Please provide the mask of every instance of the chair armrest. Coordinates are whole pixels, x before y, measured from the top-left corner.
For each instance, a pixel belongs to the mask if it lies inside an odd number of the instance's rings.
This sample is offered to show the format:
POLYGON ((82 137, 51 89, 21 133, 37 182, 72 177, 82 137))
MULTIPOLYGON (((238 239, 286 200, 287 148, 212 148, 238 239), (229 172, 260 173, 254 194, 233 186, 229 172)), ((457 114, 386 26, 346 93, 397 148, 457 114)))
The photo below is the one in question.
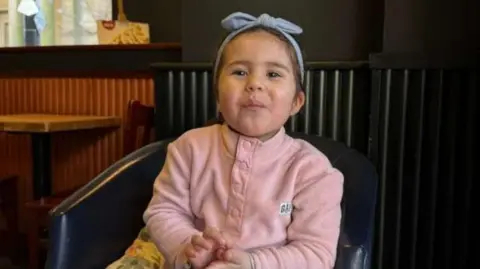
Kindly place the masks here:
POLYGON ((335 269, 362 269, 369 268, 370 257, 368 257, 368 252, 364 246, 342 245, 338 248, 337 258, 336 262, 335 269))
POLYGON ((50 212, 51 216, 49 254, 47 260, 47 268, 56 269, 104 268, 113 261, 122 256, 126 249, 133 241, 144 224, 142 220, 142 215, 152 196, 153 183, 164 163, 168 143, 173 140, 163 140, 144 147, 130 154, 114 164, 91 181, 66 199, 50 212))

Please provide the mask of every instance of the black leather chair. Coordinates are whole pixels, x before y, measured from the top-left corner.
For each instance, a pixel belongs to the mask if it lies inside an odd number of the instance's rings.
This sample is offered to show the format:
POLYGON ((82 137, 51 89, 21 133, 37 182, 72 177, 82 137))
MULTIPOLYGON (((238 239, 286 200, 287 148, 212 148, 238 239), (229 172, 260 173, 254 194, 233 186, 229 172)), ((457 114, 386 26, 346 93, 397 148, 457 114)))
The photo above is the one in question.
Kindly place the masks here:
MULTIPOLYGON (((123 255, 125 250, 133 241, 143 226, 142 215, 151 197, 153 182, 160 170, 165 159, 166 147, 171 140, 165 140, 151 144, 136 151, 117 162, 67 199, 51 212, 52 216, 50 245, 46 268, 51 269, 90 269, 103 268, 123 255)), ((290 134, 293 136, 307 140, 327 155, 331 161, 345 176, 344 190, 342 231, 339 242, 336 269, 363 269, 370 268, 371 251, 376 194, 377 175, 374 167, 366 157, 341 143, 324 138, 302 134, 290 134)))

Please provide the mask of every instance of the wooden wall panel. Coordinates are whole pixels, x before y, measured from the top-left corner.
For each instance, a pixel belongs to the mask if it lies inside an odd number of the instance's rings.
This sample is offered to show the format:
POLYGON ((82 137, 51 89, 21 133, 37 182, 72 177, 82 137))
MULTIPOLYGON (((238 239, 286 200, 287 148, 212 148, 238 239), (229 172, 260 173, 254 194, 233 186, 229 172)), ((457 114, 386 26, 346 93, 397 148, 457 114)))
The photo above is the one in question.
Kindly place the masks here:
MULTIPOLYGON (((27 113, 48 113, 94 115, 113 115, 120 116, 125 119, 128 100, 137 99, 146 104, 153 105, 153 80, 147 77, 127 78, 44 78, 40 77, 16 78, 4 78, 0 79, 0 114, 27 113)), ((110 130, 102 130, 80 131, 54 134, 52 141, 52 183, 54 191, 58 191, 84 184, 117 160, 122 157, 123 123, 121 128, 110 130)), ((18 134, 6 134, 0 132, 0 175, 11 174, 18 174, 21 180, 19 193, 21 206, 27 199, 32 198, 30 141, 28 135, 18 134)), ((25 217, 23 208, 21 214, 22 230, 25 217)))

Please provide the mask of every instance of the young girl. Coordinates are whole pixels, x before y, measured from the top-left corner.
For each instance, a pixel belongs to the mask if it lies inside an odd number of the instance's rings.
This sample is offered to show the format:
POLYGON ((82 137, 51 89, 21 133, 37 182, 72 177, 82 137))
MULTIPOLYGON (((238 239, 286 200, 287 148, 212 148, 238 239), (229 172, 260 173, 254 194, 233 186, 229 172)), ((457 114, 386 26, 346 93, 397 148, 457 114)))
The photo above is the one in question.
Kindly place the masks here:
POLYGON ((196 268, 219 269, 223 268, 260 269, 326 269, 334 266, 341 219, 341 202, 343 190, 343 175, 332 166, 326 156, 305 141, 292 138, 285 133, 284 125, 289 117, 297 113, 304 104, 303 80, 304 72, 302 55, 299 46, 290 34, 300 34, 302 29, 288 21, 265 14, 257 18, 243 13, 234 13, 222 21, 222 25, 231 32, 220 46, 214 68, 215 89, 219 111, 223 117, 224 123, 188 131, 168 146, 167 161, 155 182, 153 197, 144 215, 148 230, 155 244, 165 257, 167 268, 196 268))

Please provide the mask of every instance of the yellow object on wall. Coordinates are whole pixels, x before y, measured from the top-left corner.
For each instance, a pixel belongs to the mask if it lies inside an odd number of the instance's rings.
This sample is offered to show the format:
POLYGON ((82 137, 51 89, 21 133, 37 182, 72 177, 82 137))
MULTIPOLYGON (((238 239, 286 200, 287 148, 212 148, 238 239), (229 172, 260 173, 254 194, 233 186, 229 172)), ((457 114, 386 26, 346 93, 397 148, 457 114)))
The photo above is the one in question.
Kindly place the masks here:
POLYGON ((133 22, 128 21, 125 11, 124 12, 123 0, 117 0, 118 12, 118 17, 116 21, 97 21, 97 32, 99 44, 108 44, 112 45, 129 44, 146 44, 150 43, 150 39, 149 26, 147 23, 133 22))

